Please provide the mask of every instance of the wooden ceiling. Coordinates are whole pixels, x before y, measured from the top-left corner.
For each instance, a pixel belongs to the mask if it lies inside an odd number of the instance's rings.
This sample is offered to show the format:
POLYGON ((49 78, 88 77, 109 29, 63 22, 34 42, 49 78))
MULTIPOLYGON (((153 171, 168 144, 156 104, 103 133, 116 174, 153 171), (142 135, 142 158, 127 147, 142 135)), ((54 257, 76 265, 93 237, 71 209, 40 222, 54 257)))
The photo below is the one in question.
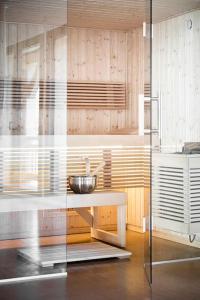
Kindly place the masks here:
MULTIPOLYGON (((101 28, 127 30, 133 28, 141 26, 146 17, 147 7, 148 0, 0 0, 0 20, 23 23, 46 24, 59 25, 68 23, 69 26, 95 28, 101 28)), ((182 14, 195 9, 200 9, 200 0, 153 0, 153 21, 158 22, 174 16, 182 14)))
MULTIPOLYGON (((106 28, 113 29, 117 29, 126 30, 137 27, 142 26, 143 21, 147 20, 148 5, 148 0, 68 0, 68 26, 87 27, 106 28)), ((153 21, 154 23, 165 20, 171 17, 185 13, 192 10, 200 8, 200 0, 153 0, 153 21)))
POLYGON ((44 24, 54 25, 59 26, 67 23, 67 0, 0 0, 0 20, 3 21, 21 23, 44 24))

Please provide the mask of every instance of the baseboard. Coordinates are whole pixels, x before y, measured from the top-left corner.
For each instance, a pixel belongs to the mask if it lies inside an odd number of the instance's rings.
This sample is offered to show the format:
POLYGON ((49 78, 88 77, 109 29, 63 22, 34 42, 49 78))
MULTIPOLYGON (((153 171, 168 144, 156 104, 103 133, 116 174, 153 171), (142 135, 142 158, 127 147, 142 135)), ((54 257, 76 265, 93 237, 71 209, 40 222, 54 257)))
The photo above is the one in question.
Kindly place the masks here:
MULTIPOLYGON (((67 232, 67 234, 77 234, 86 233, 90 233, 91 228, 88 226, 86 227, 79 227, 69 228, 67 232)), ((112 225, 108 224, 110 225, 102 225, 97 228, 108 231, 116 231, 117 227, 117 225, 112 225)))
POLYGON ((154 230, 152 234, 153 234, 153 237, 157 237, 163 239, 164 239, 178 243, 194 247, 199 248, 200 248, 200 243, 199 241, 195 241, 192 243, 189 242, 189 238, 184 237, 186 236, 181 236, 180 234, 173 232, 168 231, 164 231, 154 230))
POLYGON ((82 227, 68 228, 67 230, 67 234, 77 234, 88 233, 90 232, 90 228, 89 226, 87 227, 82 227))
POLYGON ((127 229, 133 231, 141 233, 145 233, 144 232, 142 227, 129 224, 127 224, 127 229))

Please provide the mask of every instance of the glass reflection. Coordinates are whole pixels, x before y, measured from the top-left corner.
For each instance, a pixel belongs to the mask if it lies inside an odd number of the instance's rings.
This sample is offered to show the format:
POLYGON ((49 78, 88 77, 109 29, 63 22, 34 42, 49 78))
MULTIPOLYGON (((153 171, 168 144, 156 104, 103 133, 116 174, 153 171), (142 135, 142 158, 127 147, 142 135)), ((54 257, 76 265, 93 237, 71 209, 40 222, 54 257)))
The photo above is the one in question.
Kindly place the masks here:
POLYGON ((1 190, 0 195, 1 199, 0 210, 1 217, 0 222, 1 226, 0 237, 0 262, 2 267, 0 273, 0 280, 6 280, 23 277, 48 275, 66 272, 66 162, 66 121, 67 53, 67 1, 11 1, 7 0, 0 3, 0 34, 1 38, 0 51, 0 117, 1 121, 0 130, 0 182, 1 190), (59 247, 63 258, 56 265, 55 247, 59 247), (47 260, 47 252, 50 255, 47 260))
MULTIPOLYGON (((152 90, 153 97, 159 97, 159 121, 160 125, 159 136, 153 142, 152 165, 153 174, 152 189, 153 221, 153 251, 155 292, 162 290, 164 295, 170 278, 171 282, 175 282, 176 287, 172 285, 171 291, 167 294, 170 300, 174 291, 177 298, 185 299, 188 290, 194 290, 193 284, 198 276, 196 272, 199 268, 198 261, 200 257, 199 242, 200 225, 199 210, 199 147, 200 133, 199 120, 200 112, 198 103, 199 95, 199 61, 200 63, 199 52, 200 1, 179 1, 177 5, 179 12, 178 16, 174 16, 172 12, 168 19, 158 22, 159 17, 165 14, 165 10, 157 8, 153 3, 153 20, 154 26, 152 75, 153 79, 152 90), (186 284, 184 287, 176 283, 182 280, 183 273, 186 284)), ((175 1, 168 1, 169 15, 171 10, 176 7, 175 1)), ((197 289, 193 296, 197 299, 199 295, 197 289)))

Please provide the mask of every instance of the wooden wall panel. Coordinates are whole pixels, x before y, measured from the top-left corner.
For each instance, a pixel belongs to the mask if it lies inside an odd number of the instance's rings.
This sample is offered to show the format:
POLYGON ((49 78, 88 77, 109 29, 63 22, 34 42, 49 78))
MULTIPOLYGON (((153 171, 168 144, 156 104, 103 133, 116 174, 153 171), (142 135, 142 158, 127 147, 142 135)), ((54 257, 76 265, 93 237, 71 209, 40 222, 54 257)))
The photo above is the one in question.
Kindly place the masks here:
POLYGON ((128 45, 127 74, 127 78, 128 100, 128 108, 126 112, 126 122, 128 128, 138 128, 138 98, 139 94, 144 94, 144 42, 142 28, 138 28, 128 33, 128 45))
POLYGON ((126 31, 120 31, 97 30, 81 28, 68 28, 68 79, 71 80, 76 79, 74 80, 105 81, 125 81, 126 77, 126 31))
POLYGON ((144 188, 140 187, 141 188, 135 188, 125 189, 125 190, 127 193, 128 197, 127 216, 127 228, 131 230, 142 232, 143 232, 143 227, 144 207, 144 188))
MULTIPOLYGON (((0 46, 0 59, 2 67, 0 71, 0 78, 30 80, 51 80, 66 81, 67 76, 71 80, 77 80, 115 82, 121 82, 127 85, 127 108, 115 110, 95 110, 93 109, 83 110, 70 109, 68 112, 68 132, 71 134, 102 134, 115 133, 119 130, 126 129, 126 133, 137 128, 137 105, 139 92, 143 92, 143 53, 144 49, 142 32, 141 28, 133 30, 129 32, 123 31, 101 30, 78 28, 68 28, 68 45, 66 39, 66 26, 56 28, 50 25, 18 24, 5 23, 0 22, 1 37, 0 46)), ((10 129, 7 121, 7 128, 3 128, 4 134, 24 132, 23 124, 24 124, 27 111, 21 112, 7 109, 7 112, 10 117, 10 129), (12 120, 13 115, 17 115, 17 120, 21 120, 19 125, 12 120)), ((53 134, 53 129, 49 127, 51 117, 51 111, 41 111, 40 118, 40 122, 44 128, 40 127, 40 131, 45 135, 48 131, 53 134)))
POLYGON ((79 28, 68 28, 68 80, 75 80, 104 81, 116 81, 125 82, 127 89, 127 108, 119 110, 94 110, 90 109, 86 110, 83 109, 78 111, 73 109, 68 110, 68 134, 108 134, 121 129, 130 129, 137 128, 137 105, 139 93, 143 91, 143 42, 142 29, 136 29, 130 32, 106 30, 99 30, 79 28))
POLYGON ((200 51, 200 11, 195 11, 154 25, 153 54, 153 95, 161 94, 161 99, 162 145, 167 148, 167 152, 171 147, 173 151, 180 151, 184 142, 195 142, 200 140, 200 125, 199 121, 200 115, 200 108, 199 104, 200 94, 199 82, 200 74, 200 59, 199 55, 200 51), (191 23, 192 28, 189 28, 191 23))
MULTIPOLYGON (((199 106, 200 93, 200 11, 194 11, 183 15, 154 25, 153 52, 153 93, 155 95, 160 93, 161 97, 161 114, 162 130, 161 134, 163 151, 181 151, 184 142, 200 142, 200 104, 199 106)), ((163 231, 154 231, 154 235, 158 237, 167 239, 185 244, 188 244, 188 236, 177 234, 172 231, 161 230, 163 231)), ((197 242, 194 246, 199 246, 197 242)))
MULTIPOLYGON (((99 175, 98 184, 98 189, 104 188, 124 191, 128 194, 127 220, 128 228, 133 230, 142 231, 142 226, 144 206, 144 149, 137 147, 118 148, 106 147, 106 154, 102 149, 92 148, 72 148, 68 149, 68 175, 85 173, 85 165, 79 158, 89 154, 92 170, 96 167, 101 160, 107 156, 107 161, 106 176, 99 175), (106 183, 103 183, 103 179, 106 179, 106 183), (110 182, 112 184, 105 185, 110 182), (125 190, 124 186, 128 187, 125 190)), ((51 211, 44 211, 37 214, 17 213, 14 214, 10 213, 1 214, 0 223, 1 230, 0 239, 31 237, 35 235, 34 227, 37 222, 39 233, 42 236, 66 234, 66 215, 67 217, 67 233, 74 233, 89 232, 90 228, 75 212, 70 210, 68 214, 63 210, 53 210, 51 211), (15 226, 8 227, 11 222, 15 226)), ((35 153, 26 154, 26 164, 21 156, 16 151, 13 157, 8 151, 4 157, 4 173, 1 169, 4 181, 4 193, 16 194, 29 192, 34 193, 38 193, 38 189, 42 191, 45 187, 45 194, 51 193, 50 187, 52 183, 55 184, 57 193, 66 191, 65 180, 63 176, 58 179, 56 175, 54 177, 50 176, 49 161, 52 154, 47 151, 46 155, 42 155, 43 159, 39 160, 39 166, 45 165, 45 170, 41 169, 40 171, 32 170, 31 166, 37 163, 37 155, 32 155, 35 153), (25 168, 23 173, 20 172, 22 163, 25 168), (38 188, 31 184, 34 182, 39 184, 38 188), (21 164, 16 165, 16 159, 20 160, 21 164), (13 171, 13 162, 15 167, 13 171)), ((99 227, 109 230, 116 230, 116 207, 103 207, 98 209, 98 223, 99 227)), ((60 174, 65 174, 64 170, 63 161, 64 157, 60 157, 61 169, 58 168, 60 174)), ((143 143, 141 138, 140 143, 143 143)))
MULTIPOLYGON (((0 23, 0 30, 2 31, 1 48, 1 61, 4 62, 0 78, 21 79, 65 80, 67 75, 72 80, 121 81, 126 83, 128 92, 127 105, 127 109, 115 111, 105 110, 82 110, 77 115, 77 111, 70 110, 68 116, 68 124, 70 133, 102 134, 125 128, 130 129, 137 127, 137 109, 138 95, 143 88, 143 43, 142 30, 138 29, 128 33, 124 31, 119 31, 79 29, 71 28, 68 32, 68 49, 66 49, 66 35, 62 33, 64 28, 56 29, 49 25, 16 24, 0 23), (39 46, 38 50, 34 54, 29 55, 29 47, 39 46), (68 74, 66 74, 66 69, 67 63, 65 59, 65 54, 68 50, 68 74), (12 55, 11 61, 8 55, 12 55)), ((6 127, 1 130, 5 134, 18 134, 27 133, 25 125, 27 116, 27 111, 20 110, 17 112, 12 109, 8 111, 6 127)), ((54 134, 53 129, 56 125, 52 122, 56 121, 61 124, 59 115, 52 115, 52 111, 43 111, 40 115, 40 123, 42 126, 38 132, 45 134, 49 133, 54 134)), ((115 225, 116 219, 115 209, 106 209, 102 208, 99 212, 100 226, 115 225)))
MULTIPOLYGON (((127 52, 126 39, 126 32, 102 30, 83 29, 71 28, 68 31, 68 79, 71 80, 107 81, 119 81, 126 82, 126 61, 125 57, 127 52), (119 57, 123 52, 123 60, 119 57)), ((113 128, 124 128, 124 120, 122 121, 121 115, 124 115, 123 111, 119 110, 118 111, 102 110, 80 110, 70 109, 68 112, 68 133, 73 134, 78 134, 107 133, 113 128)))
MULTIPOLYGON (((66 26, 57 27, 49 25, 21 24, 6 23, 0 22, 0 32, 1 36, 0 43, 0 61, 1 65, 0 76, 0 80, 23 80, 30 81, 35 84, 35 91, 39 80, 50 80, 58 82, 66 82, 67 78, 67 35, 66 26)), ((0 125, 0 132, 5 135, 18 134, 37 135, 38 133, 43 134, 53 134, 56 132, 59 134, 66 134, 66 115, 65 110, 66 106, 63 102, 63 110, 56 106, 52 109, 37 109, 37 91, 27 96, 26 98, 28 105, 24 108, 19 109, 11 105, 5 108, 0 110, 0 116, 3 120, 0 125), (2 118, 2 114, 6 114, 6 118, 2 118), (27 122, 27 120, 32 120, 32 122, 27 122)), ((5 90, 4 93, 9 92, 5 90)))

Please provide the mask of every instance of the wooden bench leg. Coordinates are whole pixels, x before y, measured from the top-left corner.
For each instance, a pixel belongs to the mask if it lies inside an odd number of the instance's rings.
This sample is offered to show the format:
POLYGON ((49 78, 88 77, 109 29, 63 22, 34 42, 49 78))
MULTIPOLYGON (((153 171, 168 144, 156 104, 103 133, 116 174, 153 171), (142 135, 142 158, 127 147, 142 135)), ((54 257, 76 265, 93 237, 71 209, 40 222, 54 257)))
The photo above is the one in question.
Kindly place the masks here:
POLYGON ((123 247, 127 246, 126 245, 126 205, 120 205, 122 206, 118 206, 117 211, 117 234, 120 246, 123 247))
POLYGON ((126 205, 122 205, 117 207, 117 234, 111 233, 97 228, 97 207, 93 207, 92 209, 93 221, 93 225, 91 228, 91 236, 94 238, 122 247, 125 247, 126 243, 126 205))

